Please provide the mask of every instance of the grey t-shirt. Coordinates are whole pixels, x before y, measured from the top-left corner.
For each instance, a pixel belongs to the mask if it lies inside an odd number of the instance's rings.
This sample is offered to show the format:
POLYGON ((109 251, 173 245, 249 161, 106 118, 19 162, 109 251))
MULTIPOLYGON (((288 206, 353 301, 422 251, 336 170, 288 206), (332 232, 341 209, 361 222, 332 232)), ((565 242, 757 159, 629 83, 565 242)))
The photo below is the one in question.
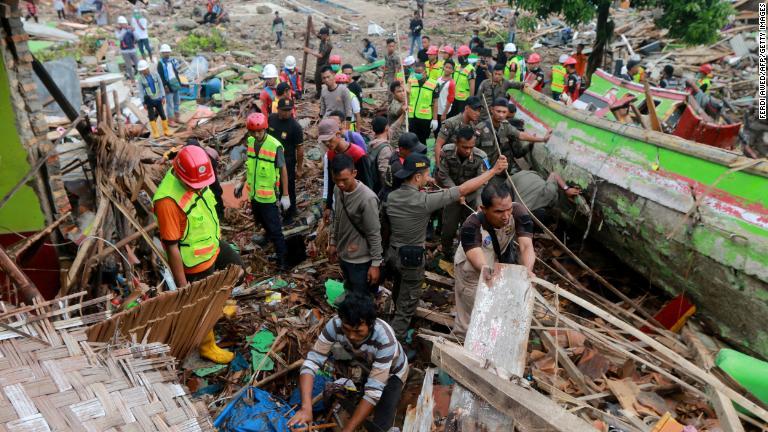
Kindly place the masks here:
POLYGON ((334 90, 330 90, 324 85, 321 92, 320 105, 320 113, 322 118, 326 118, 332 111, 339 111, 345 113, 346 118, 351 117, 353 114, 352 104, 348 87, 342 84, 338 84, 334 90))

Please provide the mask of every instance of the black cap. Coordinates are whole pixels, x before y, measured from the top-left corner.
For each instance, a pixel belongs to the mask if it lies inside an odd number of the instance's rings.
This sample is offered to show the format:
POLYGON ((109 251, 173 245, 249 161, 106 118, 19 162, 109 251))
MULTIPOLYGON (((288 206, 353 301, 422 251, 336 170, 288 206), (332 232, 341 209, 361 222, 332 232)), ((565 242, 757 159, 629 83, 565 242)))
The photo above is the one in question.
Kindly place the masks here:
POLYGON ((409 132, 407 132, 402 134, 399 138, 398 142, 398 146, 410 151, 414 153, 426 153, 427 147, 420 142, 416 134, 409 132))
POLYGON ((483 103, 481 99, 479 97, 475 96, 471 96, 467 99, 466 106, 470 107, 475 110, 479 110, 483 108, 483 103))
POLYGON ((404 159, 402 168, 393 175, 400 179, 405 179, 418 172, 430 168, 430 160, 426 155, 419 153, 412 153, 404 159))
POLYGON ((286 82, 280 82, 276 87, 276 92, 279 94, 281 94, 291 89, 290 85, 286 82))
POLYGON ((277 109, 280 110, 292 110, 294 107, 293 101, 289 98, 287 99, 280 99, 278 100, 277 109))
POLYGON ((499 106, 503 107, 507 107, 509 102, 508 100, 502 97, 499 97, 494 100, 491 106, 493 107, 497 107, 499 106))
POLYGON ((329 28, 327 27, 322 27, 319 31, 318 33, 321 35, 329 35, 330 33, 329 28))

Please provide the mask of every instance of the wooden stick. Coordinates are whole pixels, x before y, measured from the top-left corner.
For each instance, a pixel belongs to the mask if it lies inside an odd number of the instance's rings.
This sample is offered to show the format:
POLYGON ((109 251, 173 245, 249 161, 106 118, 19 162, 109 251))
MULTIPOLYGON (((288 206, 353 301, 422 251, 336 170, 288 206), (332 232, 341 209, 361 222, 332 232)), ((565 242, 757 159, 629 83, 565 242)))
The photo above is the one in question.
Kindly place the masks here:
POLYGON ((627 332, 677 364, 682 371, 704 383, 710 385, 717 391, 722 393, 733 402, 737 403, 764 421, 768 422, 768 411, 759 406, 724 384, 712 375, 706 372, 677 353, 635 328, 620 320, 596 306, 567 291, 559 289, 550 283, 538 278, 534 278, 533 282, 569 300, 587 310, 611 324, 627 332))
POLYGON ((643 78, 643 82, 647 108, 650 121, 651 128, 656 131, 662 131, 659 119, 657 115, 656 108, 647 78, 643 78))
MULTIPOLYGON (((142 236, 143 232, 137 231, 132 234, 115 243, 114 248, 105 249, 103 252, 91 258, 88 265, 92 265, 115 252, 117 248, 118 250, 142 236)), ((157 228, 157 223, 156 221, 148 225, 143 228, 144 232, 149 233, 150 232, 157 228)))
POLYGON ((120 112, 120 107, 117 90, 113 90, 112 94, 115 107, 115 113, 114 111, 115 120, 117 124, 117 128, 120 139, 125 139, 125 130, 122 123, 120 112))
POLYGON ((11 246, 8 251, 8 255, 14 260, 22 253, 32 245, 45 236, 51 233, 55 229, 71 215, 71 212, 67 212, 58 219, 49 225, 44 229, 11 246))
MULTIPOLYGON (((406 77, 403 64, 401 53, 400 41, 399 34, 399 27, 397 21, 395 23, 395 39, 397 43, 398 60, 400 64, 400 68, 403 75, 403 88, 406 89, 406 77)), ((404 115, 404 120, 405 128, 406 132, 409 132, 408 109, 408 98, 409 96, 406 90, 406 97, 405 104, 406 112, 404 115)))
POLYGON ((269 376, 252 385, 255 387, 261 387, 301 367, 303 363, 304 359, 299 359, 289 365, 285 368, 269 376))
POLYGON ((305 432, 319 430, 328 429, 336 427, 338 425, 335 423, 326 423, 324 424, 316 425, 297 429, 293 429, 290 431, 295 432, 305 432))
MULTIPOLYGON (((547 330, 537 331, 543 344, 551 354, 557 354, 562 363, 564 369, 573 380, 577 387, 581 390, 584 395, 590 395, 594 393, 591 386, 589 385, 591 380, 582 373, 573 362, 565 351, 559 345, 557 341, 551 336, 547 330)), ((533 320, 537 325, 541 326, 541 323, 534 315, 533 320)), ((597 406, 596 401, 589 401, 590 404, 597 406)))
MULTIPOLYGON (((312 17, 310 14, 307 18, 306 34, 305 35, 304 47, 308 49, 309 45, 310 35, 312 27, 312 17)), ((308 57, 308 53, 304 52, 303 57, 302 70, 301 75, 301 79, 302 89, 305 89, 305 81, 307 67, 308 57)))
POLYGON ((34 299, 38 298, 42 300, 42 296, 35 285, 23 271, 21 271, 14 261, 9 257, 4 248, 0 245, 0 266, 19 291, 22 300, 27 304, 32 304, 34 299))

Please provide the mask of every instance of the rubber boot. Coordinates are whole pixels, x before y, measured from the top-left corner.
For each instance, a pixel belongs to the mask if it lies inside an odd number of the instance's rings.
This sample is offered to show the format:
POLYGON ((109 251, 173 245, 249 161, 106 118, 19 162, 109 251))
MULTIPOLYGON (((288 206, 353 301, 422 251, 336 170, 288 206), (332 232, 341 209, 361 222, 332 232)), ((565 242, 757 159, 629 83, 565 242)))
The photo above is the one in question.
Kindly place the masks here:
POLYGON ((149 125, 151 130, 151 137, 154 138, 159 138, 158 126, 156 122, 154 121, 149 121, 149 125))
POLYGON ((223 307, 223 314, 226 318, 231 319, 235 317, 237 313, 238 309, 237 302, 233 299, 228 299, 230 300, 226 300, 225 304, 223 307))
POLYGON ((163 132, 165 136, 171 136, 174 134, 170 131, 169 127, 168 122, 167 120, 162 120, 162 126, 163 132))
POLYGON ((199 353, 201 357, 219 364, 225 364, 231 362, 234 358, 234 354, 227 350, 221 348, 216 345, 215 338, 213 330, 211 330, 204 338, 199 347, 199 353))

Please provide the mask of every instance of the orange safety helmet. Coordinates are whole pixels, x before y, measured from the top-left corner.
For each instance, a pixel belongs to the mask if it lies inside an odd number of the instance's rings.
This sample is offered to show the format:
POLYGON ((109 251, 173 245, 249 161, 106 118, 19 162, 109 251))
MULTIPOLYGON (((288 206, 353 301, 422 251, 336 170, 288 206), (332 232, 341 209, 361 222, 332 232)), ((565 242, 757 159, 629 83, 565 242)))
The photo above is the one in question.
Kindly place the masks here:
POLYGON ((430 46, 429 46, 426 53, 428 55, 437 55, 438 53, 438 47, 434 45, 430 46))
POLYGON ((710 74, 713 70, 713 68, 711 64, 707 63, 700 66, 699 71, 700 72, 704 74, 710 74))
POLYGON ((215 180, 215 176, 210 159, 206 152, 201 147, 192 145, 185 145, 179 152, 174 159, 172 164, 174 173, 184 184, 193 189, 201 189, 212 184, 215 180))
POLYGON ((467 56, 471 54, 471 50, 468 45, 463 45, 458 48, 457 53, 460 56, 467 56))
POLYGON ((438 50, 446 53, 450 56, 453 56, 454 54, 454 50, 452 46, 450 45, 446 45, 442 47, 438 50))
POLYGON ((246 126, 248 130, 253 131, 258 131, 267 129, 268 125, 268 121, 266 116, 261 113, 255 112, 248 115, 246 122, 246 126))
POLYGON ((575 65, 577 64, 577 60, 574 57, 570 56, 562 63, 565 65, 575 65))
POLYGON ((351 81, 349 75, 343 73, 339 73, 335 75, 335 82, 345 84, 350 82, 351 81))
POLYGON ((340 55, 331 55, 329 59, 329 64, 332 64, 330 65, 336 64, 340 65, 341 63, 341 59, 340 55))
POLYGON ((536 63, 540 63, 541 59, 540 55, 536 53, 531 53, 533 54, 530 54, 527 60, 527 63, 531 64, 531 63, 535 64, 536 63))

